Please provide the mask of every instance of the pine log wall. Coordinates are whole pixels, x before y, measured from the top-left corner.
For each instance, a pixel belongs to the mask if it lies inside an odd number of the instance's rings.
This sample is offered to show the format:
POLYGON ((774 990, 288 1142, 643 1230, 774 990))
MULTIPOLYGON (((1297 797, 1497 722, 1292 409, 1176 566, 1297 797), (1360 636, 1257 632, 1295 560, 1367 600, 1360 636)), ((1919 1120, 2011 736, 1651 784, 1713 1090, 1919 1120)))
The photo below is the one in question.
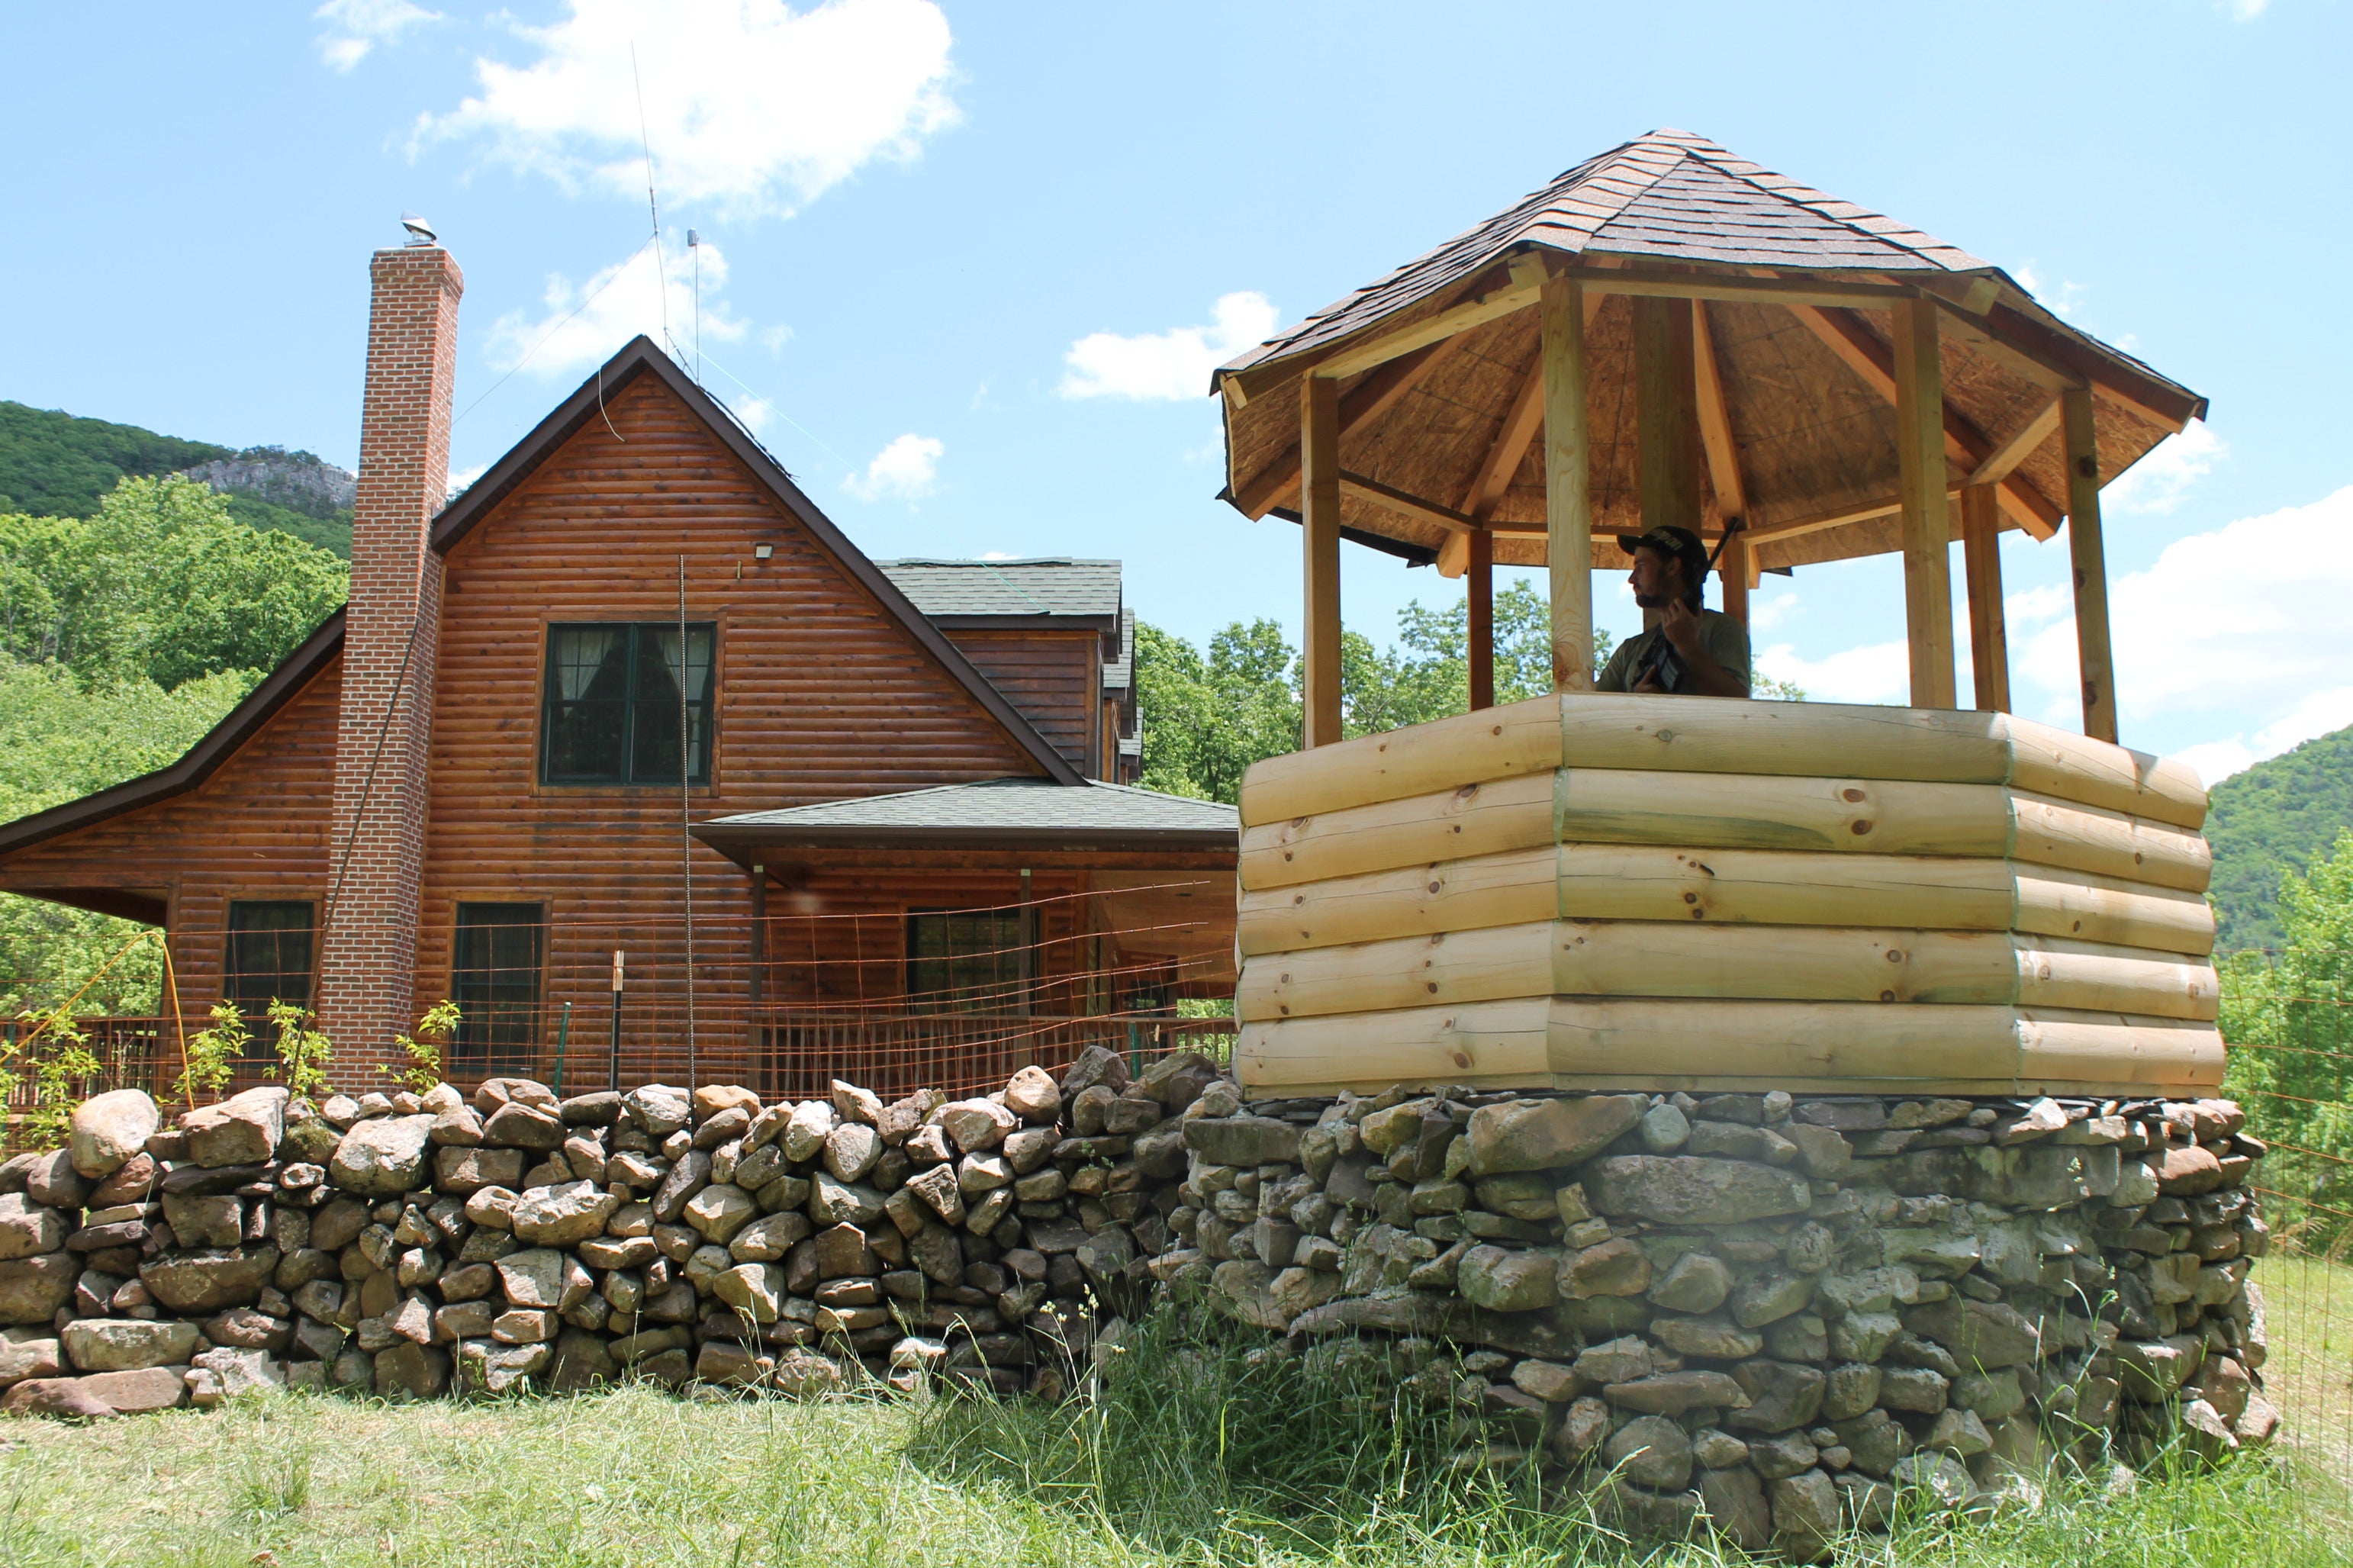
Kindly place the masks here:
POLYGON ((1409 1081, 1520 1086, 2035 1093, 2211 1089, 2221 1071, 2201 785, 2186 767, 2000 714, 1566 693, 1258 763, 1241 788, 1240 1071, 1245 1085, 1278 1094, 1409 1081))
POLYGON ((1103 656, 1101 634, 1093 630, 999 630, 957 626, 945 632, 952 641, 1025 715, 1071 765, 1088 777, 1106 778, 1111 776, 1102 766, 1097 734, 1103 656))

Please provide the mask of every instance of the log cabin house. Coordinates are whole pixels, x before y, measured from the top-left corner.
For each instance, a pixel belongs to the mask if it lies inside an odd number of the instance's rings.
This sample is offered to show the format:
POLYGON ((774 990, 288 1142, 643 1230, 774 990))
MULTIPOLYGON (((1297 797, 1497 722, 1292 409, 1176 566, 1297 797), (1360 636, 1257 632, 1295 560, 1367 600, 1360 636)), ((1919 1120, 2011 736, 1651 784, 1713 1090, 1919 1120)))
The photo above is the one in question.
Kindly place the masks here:
POLYGON ((350 599, 185 758, 160 771, 0 828, 0 889, 161 925, 168 933, 174 1010, 191 1029, 223 998, 258 1013, 274 997, 313 1007, 336 1045, 339 1082, 359 1083, 433 1001, 456 1000, 465 1020, 447 1054, 453 1078, 522 1072, 586 1088, 621 1078, 749 1082, 785 1093, 841 1073, 879 1087, 1000 1079, 1010 1064, 1066 1056, 1089 1041, 1157 1041, 1174 999, 1231 989, 1233 810, 1135 789, 1141 757, 1132 669, 1134 627, 1115 560, 872 561, 725 410, 649 340, 634 340, 445 507, 459 271, 442 249, 414 245, 376 254, 350 599))

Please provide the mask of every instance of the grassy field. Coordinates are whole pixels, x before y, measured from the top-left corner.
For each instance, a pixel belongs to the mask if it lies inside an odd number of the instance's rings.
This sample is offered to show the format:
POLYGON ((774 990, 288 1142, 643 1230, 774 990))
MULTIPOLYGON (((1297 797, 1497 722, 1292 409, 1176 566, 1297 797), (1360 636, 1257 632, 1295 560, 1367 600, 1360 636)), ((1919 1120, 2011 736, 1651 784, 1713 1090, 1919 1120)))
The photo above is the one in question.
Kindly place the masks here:
MULTIPOLYGON (((1542 1512, 1511 1487, 1453 1478, 1433 1460, 1445 1445, 1436 1425, 1385 1420, 1343 1381, 1307 1378, 1296 1363, 1255 1361, 1234 1346, 1175 1340, 1145 1343, 1100 1401, 1054 1409, 967 1401, 690 1402, 640 1388, 570 1400, 394 1407, 323 1396, 285 1396, 213 1414, 185 1412, 79 1428, 30 1421, 0 1428, 0 1563, 13 1564, 373 1564, 565 1565, 1162 1564, 1525 1565, 1738 1560, 1690 1545, 1648 1556, 1573 1515, 1542 1512)), ((2038 1506, 1976 1520, 1914 1520, 1893 1536, 1848 1543, 1841 1562, 1984 1568, 2353 1563, 2337 1402, 2347 1402, 2353 1273, 2284 1259, 2270 1263, 2274 1387, 2295 1413, 2294 1442, 2213 1474, 2147 1475, 2129 1488, 2054 1485, 2038 1506)))

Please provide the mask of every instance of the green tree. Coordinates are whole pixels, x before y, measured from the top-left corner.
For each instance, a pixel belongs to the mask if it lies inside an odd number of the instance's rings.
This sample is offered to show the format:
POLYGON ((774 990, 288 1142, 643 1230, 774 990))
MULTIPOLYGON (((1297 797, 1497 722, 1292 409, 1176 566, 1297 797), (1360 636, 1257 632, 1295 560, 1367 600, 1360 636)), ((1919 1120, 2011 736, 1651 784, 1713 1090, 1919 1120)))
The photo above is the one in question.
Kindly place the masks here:
POLYGON ((2221 1031, 2232 1045, 2224 1091, 2240 1098, 2255 1123, 2253 1130, 2274 1144, 2265 1164, 2265 1186, 2299 1196, 2309 1208, 2300 1215, 2274 1215, 2274 1224, 2298 1224, 2329 1234, 2345 1228, 2341 1216, 2353 1204, 2353 830, 2340 829, 2331 851, 2281 878, 2277 907, 2285 944, 2274 952, 2244 951, 2223 961, 2221 1031))

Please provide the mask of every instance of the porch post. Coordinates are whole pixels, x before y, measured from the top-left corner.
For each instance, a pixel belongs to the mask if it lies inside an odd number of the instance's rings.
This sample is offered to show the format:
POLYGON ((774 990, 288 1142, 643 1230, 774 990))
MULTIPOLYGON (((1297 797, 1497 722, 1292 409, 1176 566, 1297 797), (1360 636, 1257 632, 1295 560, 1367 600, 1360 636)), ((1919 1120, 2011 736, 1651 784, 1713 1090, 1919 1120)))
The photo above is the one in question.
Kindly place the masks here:
POLYGON ((2069 388, 2061 393, 2063 438, 2067 473, 2069 540, 2083 694, 2084 731, 2087 736, 2113 743, 2118 738, 2108 606, 2099 497, 2099 467, 2093 397, 2088 388, 2069 388))
POLYGON ((1545 281, 1540 300, 1548 564, 1553 679, 1556 691, 1592 690, 1592 537, 1583 286, 1573 278, 1553 277, 1545 281))
POLYGON ((1494 659, 1493 613, 1493 534, 1484 528, 1472 531, 1467 537, 1469 563, 1466 571, 1467 609, 1468 705, 1472 712, 1494 705, 1494 659))
POLYGON ((1303 749, 1310 749, 1342 739, 1339 520, 1341 501, 1338 454, 1338 382, 1311 372, 1301 378, 1302 418, 1303 586, 1303 749))
POLYGON ((747 1046, 753 1054, 754 1072, 759 1071, 764 1020, 767 954, 766 909, 767 874, 764 864, 756 863, 751 866, 750 898, 751 926, 749 948, 750 964, 747 991, 747 1046))
POLYGON ((1996 486, 1974 483, 1962 490, 1961 503, 1967 589, 1972 639, 1973 706, 1979 711, 2010 712, 2010 705, 2001 575, 1999 549, 2000 514, 1996 486))
POLYGON ((1904 555, 1911 706, 1922 708, 1952 708, 1956 701, 1949 575, 1950 534, 1936 306, 1926 299, 1897 301, 1892 308, 1902 536, 1904 555))

